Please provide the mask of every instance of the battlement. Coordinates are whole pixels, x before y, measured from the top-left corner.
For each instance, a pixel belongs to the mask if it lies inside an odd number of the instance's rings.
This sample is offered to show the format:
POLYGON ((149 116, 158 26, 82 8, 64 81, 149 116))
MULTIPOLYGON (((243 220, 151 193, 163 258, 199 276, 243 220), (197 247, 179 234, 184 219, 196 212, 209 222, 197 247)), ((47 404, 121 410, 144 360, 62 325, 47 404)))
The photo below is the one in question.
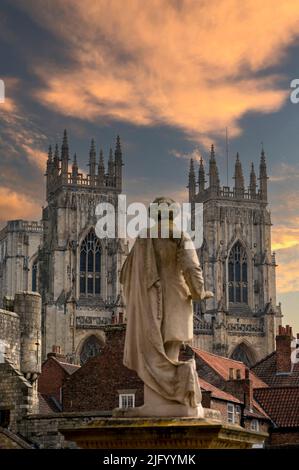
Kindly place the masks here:
POLYGON ((216 160, 214 147, 212 144, 209 162, 209 184, 206 188, 206 175, 203 160, 201 157, 198 172, 198 178, 196 178, 193 159, 191 159, 190 164, 188 185, 189 193, 189 202, 197 201, 202 202, 210 198, 214 198, 243 200, 267 203, 267 179, 268 181, 265 155, 264 150, 262 150, 259 169, 259 188, 257 188, 257 180, 253 162, 251 165, 250 179, 248 187, 245 187, 245 184, 241 162, 238 152, 236 158, 234 176, 235 183, 234 187, 224 186, 220 186, 220 181, 218 168, 216 160))
POLYGON ((71 170, 69 167, 69 148, 67 134, 65 130, 60 153, 57 143, 55 147, 55 152, 53 157, 51 145, 49 148, 46 173, 47 181, 47 200, 59 189, 66 186, 84 189, 98 189, 103 191, 110 190, 120 193, 122 189, 122 155, 120 139, 117 135, 114 156, 111 148, 109 155, 106 173, 103 151, 99 151, 99 161, 97 161, 95 143, 92 138, 89 154, 89 170, 88 174, 79 171, 76 152, 74 155, 71 170))

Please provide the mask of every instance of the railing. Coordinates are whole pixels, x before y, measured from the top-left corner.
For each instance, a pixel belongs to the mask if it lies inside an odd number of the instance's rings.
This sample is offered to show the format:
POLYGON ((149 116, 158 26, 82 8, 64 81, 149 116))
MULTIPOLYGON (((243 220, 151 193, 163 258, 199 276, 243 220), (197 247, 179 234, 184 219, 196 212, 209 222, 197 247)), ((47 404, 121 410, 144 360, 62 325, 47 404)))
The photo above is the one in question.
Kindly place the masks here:
POLYGON ((193 321, 193 325, 194 333, 197 334, 206 334, 211 335, 213 334, 213 330, 212 323, 206 321, 195 316, 193 321))

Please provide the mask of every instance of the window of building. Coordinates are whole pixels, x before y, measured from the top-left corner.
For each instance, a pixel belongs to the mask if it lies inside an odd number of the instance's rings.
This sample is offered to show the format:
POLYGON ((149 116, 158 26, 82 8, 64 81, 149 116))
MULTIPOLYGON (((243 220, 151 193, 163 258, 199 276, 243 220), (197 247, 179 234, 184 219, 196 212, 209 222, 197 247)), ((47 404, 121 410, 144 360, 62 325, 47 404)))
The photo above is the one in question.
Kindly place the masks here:
POLYGON ((91 334, 85 341, 82 347, 80 355, 80 361, 81 365, 91 358, 97 356, 101 353, 102 349, 102 345, 100 341, 96 336, 92 335, 91 334))
POLYGON ((249 367, 251 367, 256 361, 256 359, 253 350, 246 344, 243 342, 236 346, 230 357, 235 360, 242 362, 248 366, 249 367))
POLYGON ((8 428, 10 423, 10 410, 6 409, 4 410, 0 410, 0 427, 4 428, 8 428))
POLYGON ((257 419, 253 419, 251 422, 251 430, 254 431, 258 432, 259 430, 259 421, 257 419))
POLYGON ((228 264, 229 297, 229 302, 238 303, 248 303, 248 277, 247 272, 248 268, 247 261, 247 256, 246 252, 244 248, 240 242, 236 242, 230 252, 228 264))
POLYGON ((135 394, 133 393, 120 393, 119 396, 119 408, 127 409, 128 408, 134 408, 135 406, 135 394))
POLYGON ((96 236, 94 230, 91 230, 83 241, 81 245, 80 254, 80 295, 99 295, 101 292, 101 247, 100 240, 96 236))
POLYGON ((230 423, 234 424, 235 422, 235 409, 234 404, 231 403, 227 403, 227 419, 228 423, 230 423))
POLYGON ((38 266, 36 262, 32 265, 32 290, 33 292, 37 292, 37 280, 38 266))

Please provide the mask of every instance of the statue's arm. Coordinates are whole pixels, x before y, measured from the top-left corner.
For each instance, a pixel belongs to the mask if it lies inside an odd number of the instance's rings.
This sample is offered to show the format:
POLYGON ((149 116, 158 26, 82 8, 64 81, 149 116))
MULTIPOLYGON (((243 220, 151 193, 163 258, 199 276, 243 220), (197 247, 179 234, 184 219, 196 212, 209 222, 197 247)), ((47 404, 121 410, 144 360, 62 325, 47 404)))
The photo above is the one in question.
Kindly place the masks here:
POLYGON ((184 236, 180 241, 178 248, 178 257, 179 263, 183 273, 184 278, 187 284, 191 294, 193 300, 197 301, 213 297, 213 293, 205 290, 204 285, 204 281, 202 271, 195 248, 193 246, 191 239, 184 236), (188 243, 188 249, 185 249, 185 244, 186 240, 188 243))

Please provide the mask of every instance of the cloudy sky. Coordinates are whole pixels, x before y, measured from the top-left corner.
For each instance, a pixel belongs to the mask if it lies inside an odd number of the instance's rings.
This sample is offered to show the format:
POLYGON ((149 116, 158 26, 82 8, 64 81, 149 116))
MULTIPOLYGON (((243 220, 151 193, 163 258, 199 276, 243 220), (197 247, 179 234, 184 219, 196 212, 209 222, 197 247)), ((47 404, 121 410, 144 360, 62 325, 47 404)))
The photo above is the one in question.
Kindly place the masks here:
POLYGON ((63 129, 68 128, 71 151, 78 153, 80 168, 85 171, 91 137, 95 138, 98 151, 101 146, 106 156, 118 132, 122 140, 125 163, 125 189, 130 198, 149 202, 154 196, 165 194, 186 201, 186 179, 190 155, 202 155, 207 161, 208 147, 214 142, 223 184, 226 184, 225 127, 229 130, 230 176, 233 171, 234 154, 239 151, 247 178, 251 160, 258 165, 262 141, 266 152, 270 179, 270 199, 273 224, 273 249, 277 252, 278 268, 278 299, 283 302, 284 320, 299 330, 299 106, 290 102, 290 81, 299 77, 299 0, 274 1, 270 0, 154 0, 0 0, 0 77, 6 84, 6 100, 0 107, 0 223, 13 218, 39 219, 44 200, 44 171, 48 143, 61 142, 63 129))

